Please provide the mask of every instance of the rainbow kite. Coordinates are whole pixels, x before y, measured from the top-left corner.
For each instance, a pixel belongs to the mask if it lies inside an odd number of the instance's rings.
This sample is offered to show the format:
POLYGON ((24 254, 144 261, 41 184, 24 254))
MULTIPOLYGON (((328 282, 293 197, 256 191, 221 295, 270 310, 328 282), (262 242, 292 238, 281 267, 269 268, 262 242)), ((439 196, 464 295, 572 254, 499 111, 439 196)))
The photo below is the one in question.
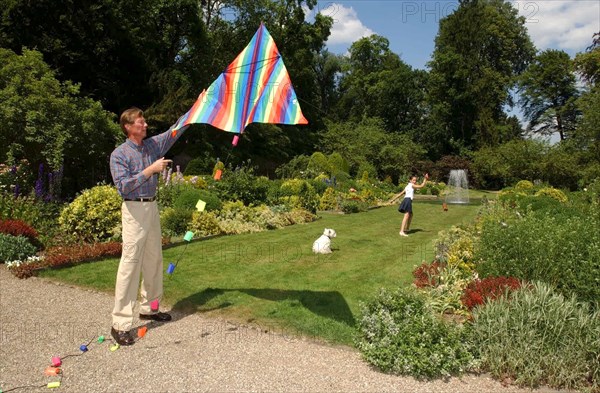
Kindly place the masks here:
MULTIPOLYGON (((206 123, 225 131, 241 134, 247 125, 254 122, 284 124, 307 124, 308 122, 303 115, 284 63, 273 39, 262 23, 248 45, 212 84, 207 90, 203 90, 192 107, 178 122, 173 129, 173 136, 180 128, 193 123, 206 123)), ((232 144, 236 145, 240 135, 235 135, 232 144)))

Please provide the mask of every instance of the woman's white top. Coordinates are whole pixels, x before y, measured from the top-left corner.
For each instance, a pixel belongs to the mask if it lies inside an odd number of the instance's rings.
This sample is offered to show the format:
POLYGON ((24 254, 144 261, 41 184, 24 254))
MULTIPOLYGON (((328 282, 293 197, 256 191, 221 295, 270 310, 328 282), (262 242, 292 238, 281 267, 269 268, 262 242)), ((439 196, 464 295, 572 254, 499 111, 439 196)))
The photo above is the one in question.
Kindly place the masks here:
POLYGON ((410 198, 412 200, 414 196, 414 190, 413 185, 412 183, 408 183, 404 190, 405 192, 405 196, 406 198, 410 198))

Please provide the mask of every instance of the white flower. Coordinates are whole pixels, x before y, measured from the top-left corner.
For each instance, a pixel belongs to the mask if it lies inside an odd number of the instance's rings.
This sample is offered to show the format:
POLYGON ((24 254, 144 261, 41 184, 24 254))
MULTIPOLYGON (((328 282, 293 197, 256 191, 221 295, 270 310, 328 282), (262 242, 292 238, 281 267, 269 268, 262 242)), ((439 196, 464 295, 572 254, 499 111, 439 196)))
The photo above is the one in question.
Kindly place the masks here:
POLYGON ((29 264, 42 261, 45 257, 37 256, 30 256, 25 260, 23 261, 19 260, 9 261, 5 263, 6 267, 10 269, 12 268, 21 266, 23 264, 29 264))

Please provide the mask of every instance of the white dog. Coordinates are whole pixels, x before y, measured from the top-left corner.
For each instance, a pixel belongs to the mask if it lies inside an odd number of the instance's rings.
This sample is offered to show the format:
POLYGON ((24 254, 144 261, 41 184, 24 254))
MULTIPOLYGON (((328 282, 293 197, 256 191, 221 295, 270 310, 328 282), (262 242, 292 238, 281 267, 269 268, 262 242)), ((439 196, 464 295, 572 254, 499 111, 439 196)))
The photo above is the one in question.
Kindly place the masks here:
POLYGON ((331 238, 336 238, 336 231, 332 229, 325 228, 323 233, 318 239, 313 242, 312 251, 317 254, 327 254, 332 253, 331 246, 331 238))

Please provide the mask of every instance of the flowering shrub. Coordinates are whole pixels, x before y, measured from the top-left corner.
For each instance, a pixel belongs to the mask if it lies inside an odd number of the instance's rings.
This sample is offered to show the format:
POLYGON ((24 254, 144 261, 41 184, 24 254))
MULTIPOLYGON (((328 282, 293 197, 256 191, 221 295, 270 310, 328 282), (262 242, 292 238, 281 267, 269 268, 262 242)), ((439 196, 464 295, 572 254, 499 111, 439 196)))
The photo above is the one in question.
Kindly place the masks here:
POLYGON ((477 279, 470 282, 464 290, 461 300, 464 306, 469 310, 471 310, 475 307, 483 304, 489 300, 494 300, 508 291, 519 289, 521 286, 521 282, 516 278, 499 276, 501 277, 488 277, 481 280, 477 279))
POLYGON ((35 271, 48 267, 54 267, 70 265, 82 262, 89 261, 105 257, 113 257, 121 255, 121 243, 117 242, 108 242, 104 243, 82 244, 52 247, 46 250, 43 257, 36 260, 31 260, 30 263, 24 263, 11 267, 11 272, 16 276, 20 278, 26 278, 34 275, 35 271))
POLYGON ((59 218, 59 222, 61 226, 66 233, 75 235, 84 240, 89 242, 106 240, 114 237, 116 233, 120 232, 122 199, 119 195, 115 187, 107 185, 100 185, 84 191, 70 204, 62 211, 59 218))
POLYGON ((96 259, 104 257, 120 256, 122 246, 120 242, 107 242, 105 243, 77 244, 65 246, 59 246, 48 249, 45 253, 45 266, 62 266, 96 259))
POLYGON ((6 262, 6 267, 10 269, 13 269, 23 265, 34 264, 38 264, 44 260, 44 256, 39 256, 35 255, 33 256, 28 257, 24 260, 18 260, 10 261, 6 262))
POLYGON ((38 234, 36 230, 21 220, 13 220, 9 219, 7 220, 0 220, 0 233, 8 234, 14 236, 22 236, 27 238, 31 241, 37 238, 38 234))
POLYGON ((30 256, 33 256, 37 252, 37 248, 29 242, 28 238, 21 236, 14 236, 0 233, 0 263, 17 260, 23 260, 30 256))
POLYGON ((269 180, 265 177, 254 175, 254 169, 246 165, 238 169, 231 171, 227 171, 223 176, 221 180, 215 183, 215 190, 222 201, 232 201, 239 200, 247 205, 265 203, 267 199, 269 188, 269 180))
POLYGON ((475 270, 474 253, 474 239, 469 233, 464 236, 461 236, 452 243, 451 243, 447 252, 447 265, 456 267, 467 275, 469 275, 475 270))
POLYGON ((514 209, 518 204, 520 199, 529 195, 525 192, 517 191, 511 188, 507 188, 502 190, 498 195, 498 201, 504 205, 514 209))
POLYGON ((234 202, 227 202, 223 204, 223 208, 217 213, 217 220, 222 231, 226 234, 235 234, 257 232, 262 230, 259 225, 254 222, 254 213, 253 208, 245 206, 242 201, 236 201, 234 202))
POLYGON ((206 211, 201 212, 197 211, 192 214, 192 220, 190 225, 188 229, 194 232, 195 235, 200 237, 205 236, 217 235, 222 233, 220 226, 215 213, 206 211))
POLYGON ((209 211, 220 210, 222 207, 222 203, 217 195, 207 190, 187 189, 178 195, 173 204, 173 208, 192 210, 196 210, 196 205, 200 199, 206 203, 205 210, 209 211))
POLYGON ((0 192, 0 219, 20 220, 35 228, 39 236, 40 242, 47 244, 56 233, 61 229, 56 223, 56 218, 64 205, 52 202, 43 202, 35 198, 29 197, 18 197, 16 198, 12 195, 6 193, 0 192))
POLYGON ((313 186, 307 181, 300 179, 292 179, 284 182, 281 186, 280 191, 282 196, 280 200, 293 208, 302 208, 314 213, 316 212, 320 203, 320 199, 313 186))
POLYGON ((459 227, 453 226, 449 230, 445 231, 440 231, 436 240, 434 244, 434 248, 436 252, 436 259, 442 262, 447 262, 449 254, 450 249, 454 243, 463 238, 470 236, 468 231, 459 227))
POLYGON ((530 181, 526 180, 522 180, 518 182, 517 182, 514 188, 517 192, 532 193, 534 188, 534 184, 530 181))
POLYGON ((472 279, 472 276, 466 276, 462 270, 455 266, 445 265, 439 272, 437 276, 437 285, 429 287, 422 288, 421 292, 425 299, 428 306, 435 312, 442 314, 446 314, 467 315, 468 313, 461 300, 464 290, 472 279))
POLYGON ((557 200, 558 201, 562 203, 567 203, 568 199, 565 194, 561 191, 557 189, 551 187, 547 187, 541 189, 535 193, 535 196, 547 196, 557 200))
POLYGON ((323 194, 320 199, 319 208, 321 210, 333 210, 337 209, 337 201, 336 194, 335 190, 331 187, 327 187, 327 188, 323 194))
POLYGON ((285 214, 291 224, 299 224, 312 222, 316 220, 317 216, 309 211, 304 209, 298 208, 293 208, 289 213, 285 214))
POLYGON ((412 272, 414 279, 413 283, 417 288, 431 287, 435 286, 439 284, 439 275, 441 270, 446 265, 437 260, 430 263, 423 263, 412 272))
POLYGON ((161 227, 164 236, 172 236, 183 235, 186 231, 192 219, 193 211, 179 208, 166 208, 160 213, 161 227))
POLYGON ((407 289, 400 289, 395 292, 390 292, 382 289, 375 299, 367 304, 361 304, 361 314, 358 321, 359 327, 358 348, 368 362, 386 372, 424 378, 446 377, 455 374, 459 374, 469 369, 474 363, 474 358, 470 351, 468 333, 464 328, 458 325, 446 323, 431 312, 422 296, 407 289))
POLYGON ((255 215, 253 219, 261 228, 269 230, 281 228, 291 224, 287 218, 285 212, 278 211, 270 207, 265 205, 261 205, 254 208, 254 213, 255 215))

